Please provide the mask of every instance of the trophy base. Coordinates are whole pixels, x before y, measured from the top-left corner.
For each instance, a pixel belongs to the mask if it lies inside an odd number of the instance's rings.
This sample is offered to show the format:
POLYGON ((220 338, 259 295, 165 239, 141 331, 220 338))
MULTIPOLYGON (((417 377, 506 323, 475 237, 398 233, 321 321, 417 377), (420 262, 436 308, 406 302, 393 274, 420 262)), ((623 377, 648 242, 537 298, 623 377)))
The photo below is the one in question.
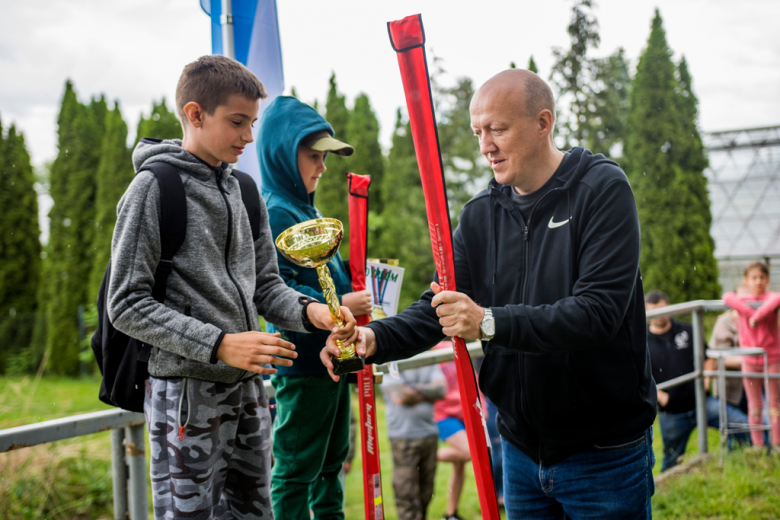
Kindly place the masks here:
POLYGON ((341 359, 334 357, 330 358, 333 364, 333 371, 335 375, 343 375, 362 370, 365 365, 364 359, 358 356, 345 359, 341 359))

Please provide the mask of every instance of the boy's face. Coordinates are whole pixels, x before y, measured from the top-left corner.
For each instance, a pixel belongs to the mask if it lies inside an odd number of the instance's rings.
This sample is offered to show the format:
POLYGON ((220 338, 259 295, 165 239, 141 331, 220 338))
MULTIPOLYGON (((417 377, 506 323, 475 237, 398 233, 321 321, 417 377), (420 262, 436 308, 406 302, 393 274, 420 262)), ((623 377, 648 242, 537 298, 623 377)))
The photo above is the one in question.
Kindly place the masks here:
POLYGON ((200 158, 213 166, 218 166, 221 162, 235 163, 243 152, 246 145, 253 142, 252 125, 256 121, 260 105, 260 100, 253 100, 238 94, 229 97, 226 103, 217 107, 212 114, 208 114, 196 103, 192 102, 185 105, 184 110, 188 120, 188 131, 185 137, 185 148, 200 158))
POLYGON ((324 157, 326 152, 314 150, 303 145, 299 145, 298 152, 298 167, 303 182, 309 194, 316 190, 320 177, 326 170, 324 163, 324 157))
POLYGON ((747 287, 750 293, 756 296, 762 295, 766 290, 769 280, 766 274, 760 268, 752 268, 743 279, 743 284, 747 287))

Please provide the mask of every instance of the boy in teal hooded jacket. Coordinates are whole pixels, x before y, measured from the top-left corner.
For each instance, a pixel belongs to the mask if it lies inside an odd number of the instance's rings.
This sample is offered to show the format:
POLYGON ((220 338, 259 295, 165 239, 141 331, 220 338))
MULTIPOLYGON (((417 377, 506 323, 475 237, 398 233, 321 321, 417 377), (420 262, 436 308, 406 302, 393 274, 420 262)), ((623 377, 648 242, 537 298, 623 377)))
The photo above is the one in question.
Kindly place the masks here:
MULTIPOLYGON (((298 357, 292 367, 279 366, 271 381, 276 391, 277 417, 274 426, 273 454, 275 461, 272 472, 271 491, 274 514, 277 520, 309 518, 309 510, 313 511, 316 518, 343 518, 343 491, 339 477, 349 446, 350 401, 346 378, 333 382, 318 357, 328 336, 327 332, 308 334, 276 329, 269 325, 270 332, 280 332, 284 338, 297 346, 298 357)), ((316 110, 292 97, 282 96, 275 99, 264 111, 258 132, 257 147, 262 182, 261 192, 267 206, 273 238, 297 223, 323 217, 314 204, 315 191, 320 176, 325 172, 324 159, 327 152, 350 156, 354 150, 350 145, 334 139, 332 127, 316 110)), ((347 271, 340 255, 336 254, 328 264, 341 304, 347 306, 355 316, 371 312, 371 300, 369 291, 353 292, 347 271)), ((320 301, 324 300, 315 269, 299 267, 278 254, 279 272, 289 286, 320 301)))

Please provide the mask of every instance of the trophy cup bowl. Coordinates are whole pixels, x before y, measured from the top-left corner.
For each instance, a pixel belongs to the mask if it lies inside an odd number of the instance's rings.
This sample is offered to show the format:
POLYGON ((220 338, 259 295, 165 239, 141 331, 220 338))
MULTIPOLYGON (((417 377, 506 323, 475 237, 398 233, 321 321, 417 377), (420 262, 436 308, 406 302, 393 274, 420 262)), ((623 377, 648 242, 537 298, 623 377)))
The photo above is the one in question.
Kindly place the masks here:
MULTIPOLYGON (((298 266, 317 269, 319 282, 332 317, 339 327, 343 328, 344 324, 340 317, 340 306, 335 287, 327 263, 337 252, 343 236, 343 224, 337 219, 319 218, 307 221, 295 225, 282 232, 276 239, 275 244, 284 257, 298 266)), ((342 340, 335 341, 341 351, 340 357, 332 357, 334 368, 334 374, 341 375, 360 370, 364 367, 364 361, 356 353, 354 344, 345 347, 342 340)))

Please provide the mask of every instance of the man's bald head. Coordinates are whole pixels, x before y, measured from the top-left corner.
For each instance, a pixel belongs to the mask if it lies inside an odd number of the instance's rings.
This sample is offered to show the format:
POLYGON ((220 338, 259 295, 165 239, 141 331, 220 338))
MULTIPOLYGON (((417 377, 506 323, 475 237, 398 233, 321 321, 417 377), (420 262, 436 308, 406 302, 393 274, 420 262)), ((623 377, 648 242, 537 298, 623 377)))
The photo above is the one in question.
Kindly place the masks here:
POLYGON ((550 111, 554 124, 556 116, 555 100, 552 91, 545 81, 531 71, 519 69, 508 69, 494 76, 482 85, 473 98, 472 103, 479 102, 483 96, 494 97, 500 97, 507 108, 513 108, 521 111, 524 116, 532 117, 536 115, 542 110, 546 109, 550 111))
POLYGON ((527 194, 542 186, 553 174, 563 158, 563 153, 558 150, 554 142, 555 102, 550 89, 545 82, 534 73, 524 70, 511 69, 500 73, 488 80, 474 95, 469 108, 471 128, 479 142, 480 152, 489 162, 494 173, 494 177, 499 184, 511 185, 521 194, 527 194))

